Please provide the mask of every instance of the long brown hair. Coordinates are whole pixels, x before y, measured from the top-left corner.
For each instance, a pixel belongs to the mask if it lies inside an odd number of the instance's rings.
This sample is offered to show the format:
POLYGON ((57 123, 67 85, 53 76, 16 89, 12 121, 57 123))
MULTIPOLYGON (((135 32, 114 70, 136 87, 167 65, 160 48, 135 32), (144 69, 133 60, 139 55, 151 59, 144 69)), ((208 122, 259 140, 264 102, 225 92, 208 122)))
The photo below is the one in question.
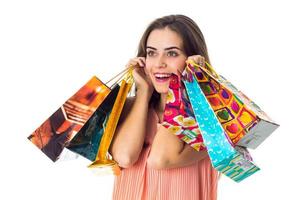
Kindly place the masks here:
MULTIPOLYGON (((166 27, 175 32, 182 38, 183 42, 183 49, 187 57, 194 55, 199 55, 203 56, 208 63, 210 63, 206 43, 204 37, 200 29, 196 23, 190 18, 184 15, 169 15, 157 19, 150 23, 143 34, 138 46, 138 50, 137 57, 146 57, 147 53, 146 52, 146 46, 148 38, 151 32, 156 29, 162 29, 166 28, 166 27)), ((159 102, 160 94, 154 90, 149 104, 155 105, 159 102)))

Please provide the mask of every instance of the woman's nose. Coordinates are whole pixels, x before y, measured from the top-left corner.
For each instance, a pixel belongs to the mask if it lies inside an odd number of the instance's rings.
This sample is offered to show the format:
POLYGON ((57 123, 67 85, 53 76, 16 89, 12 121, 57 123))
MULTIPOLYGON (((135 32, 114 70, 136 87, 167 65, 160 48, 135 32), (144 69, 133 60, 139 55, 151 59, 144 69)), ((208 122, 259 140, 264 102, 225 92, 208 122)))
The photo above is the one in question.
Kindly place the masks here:
POLYGON ((162 56, 158 58, 155 66, 158 68, 163 68, 167 67, 167 65, 164 58, 162 56))

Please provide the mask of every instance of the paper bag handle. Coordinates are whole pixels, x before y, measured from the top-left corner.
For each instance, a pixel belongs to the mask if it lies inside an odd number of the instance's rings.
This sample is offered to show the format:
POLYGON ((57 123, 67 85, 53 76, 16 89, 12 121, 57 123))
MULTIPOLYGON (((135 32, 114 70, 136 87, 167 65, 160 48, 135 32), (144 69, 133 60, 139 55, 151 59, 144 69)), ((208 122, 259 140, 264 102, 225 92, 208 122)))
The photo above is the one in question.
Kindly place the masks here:
POLYGON ((207 62, 205 62, 205 66, 206 64, 205 68, 204 66, 201 66, 192 60, 188 60, 187 64, 188 63, 189 63, 194 66, 201 68, 203 70, 208 74, 213 77, 217 79, 219 79, 219 76, 215 71, 211 65, 207 62))
POLYGON ((111 88, 115 87, 113 86, 121 82, 121 80, 125 79, 127 83, 131 78, 129 77, 132 77, 132 72, 135 66, 131 65, 130 66, 126 68, 106 82, 105 85, 109 85, 109 83, 111 83, 114 79, 115 81, 110 88, 111 88), (116 79, 117 78, 119 79, 116 79))

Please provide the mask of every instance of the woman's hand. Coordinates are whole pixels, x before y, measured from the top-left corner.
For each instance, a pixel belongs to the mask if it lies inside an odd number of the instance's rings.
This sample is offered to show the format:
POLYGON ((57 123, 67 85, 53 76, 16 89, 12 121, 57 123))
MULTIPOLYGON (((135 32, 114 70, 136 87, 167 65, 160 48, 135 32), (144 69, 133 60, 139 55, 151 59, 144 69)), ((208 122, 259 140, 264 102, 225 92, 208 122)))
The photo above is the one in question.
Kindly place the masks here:
POLYGON ((137 89, 137 93, 142 93, 147 95, 148 100, 150 100, 151 97, 153 92, 153 86, 151 80, 149 76, 145 70, 145 64, 146 62, 145 57, 137 57, 129 60, 128 65, 127 63, 126 67, 134 66, 135 67, 133 71, 133 76, 137 89))
POLYGON ((194 56, 190 56, 188 57, 186 62, 189 62, 190 60, 203 67, 205 66, 205 58, 203 56, 199 55, 192 55, 194 56))

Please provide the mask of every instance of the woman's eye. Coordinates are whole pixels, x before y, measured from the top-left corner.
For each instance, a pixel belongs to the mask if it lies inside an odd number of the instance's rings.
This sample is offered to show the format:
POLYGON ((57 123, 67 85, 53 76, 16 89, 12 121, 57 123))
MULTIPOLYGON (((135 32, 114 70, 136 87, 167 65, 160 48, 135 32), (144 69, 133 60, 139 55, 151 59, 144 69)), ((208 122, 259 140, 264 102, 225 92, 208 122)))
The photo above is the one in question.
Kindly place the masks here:
POLYGON ((168 56, 176 57, 178 54, 177 52, 173 51, 169 51, 168 54, 168 56))
POLYGON ((149 56, 153 56, 154 52, 152 51, 148 51, 147 54, 149 56))

